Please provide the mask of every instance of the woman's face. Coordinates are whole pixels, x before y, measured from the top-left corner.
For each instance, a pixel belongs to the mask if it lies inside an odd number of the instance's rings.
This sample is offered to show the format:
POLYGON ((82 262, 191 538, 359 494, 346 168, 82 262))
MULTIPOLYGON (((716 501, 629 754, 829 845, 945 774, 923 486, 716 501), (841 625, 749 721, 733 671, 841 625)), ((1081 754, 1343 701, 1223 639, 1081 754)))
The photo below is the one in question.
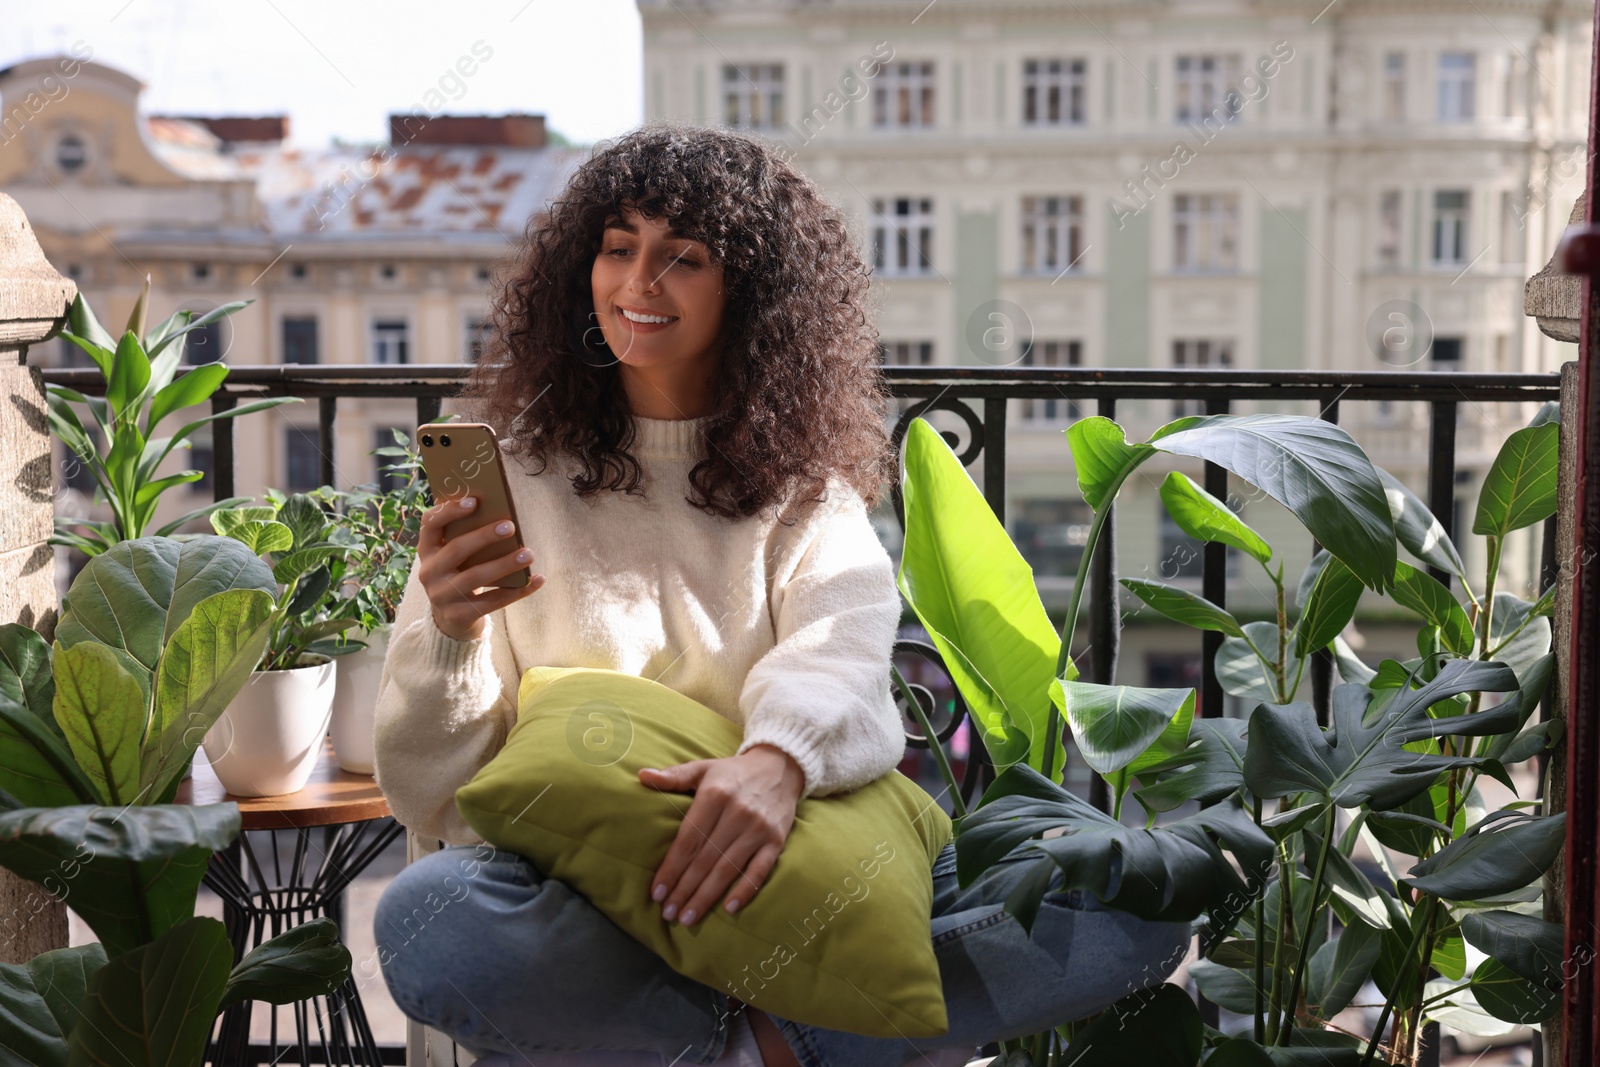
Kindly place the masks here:
POLYGON ((620 362, 646 375, 660 388, 671 389, 672 382, 708 383, 717 358, 717 344, 725 303, 722 265, 713 262, 704 243, 674 235, 665 219, 644 219, 633 208, 624 208, 622 215, 608 219, 591 273, 592 295, 599 326, 610 349, 620 362))

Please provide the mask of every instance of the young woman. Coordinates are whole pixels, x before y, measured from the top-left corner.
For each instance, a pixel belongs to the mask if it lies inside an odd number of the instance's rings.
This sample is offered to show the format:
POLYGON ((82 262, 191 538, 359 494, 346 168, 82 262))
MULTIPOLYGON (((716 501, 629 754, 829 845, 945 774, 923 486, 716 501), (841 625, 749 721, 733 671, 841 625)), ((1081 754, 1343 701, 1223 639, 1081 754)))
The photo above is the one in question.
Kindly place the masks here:
POLYGON ((545 214, 535 218, 495 307, 495 335, 465 393, 501 435, 527 552, 513 552, 508 523, 443 542, 441 526, 470 511, 470 499, 438 504, 426 514, 415 566, 394 625, 378 699, 375 773, 397 819, 421 838, 450 844, 408 865, 381 897, 375 923, 382 973, 401 1010, 498 1063, 640 1067, 711 1063, 739 1067, 888 1067, 909 1062, 959 1066, 982 1044, 1076 1019, 1172 972, 1189 943, 1186 924, 1146 924, 1059 888, 1047 897, 1030 939, 1001 906, 1033 855, 999 865, 964 890, 956 885, 953 845, 934 864, 931 931, 948 1003, 949 1033, 937 1039, 879 1039, 774 1018, 677 973, 575 893, 518 855, 483 844, 456 812, 452 796, 498 751, 515 721, 518 678, 531 665, 603 666, 660 680, 744 726, 736 755, 641 772, 641 787, 694 794, 644 906, 685 925, 749 903, 778 861, 801 798, 854 790, 893 770, 904 754, 903 722, 889 692, 889 664, 902 608, 890 561, 867 516, 893 471, 876 337, 868 312, 870 276, 840 215, 808 180, 753 137, 657 123, 599 147, 545 214), (490 584, 531 562, 536 578, 520 590, 490 584), (464 568, 463 561, 497 540, 507 547, 496 561, 464 568))

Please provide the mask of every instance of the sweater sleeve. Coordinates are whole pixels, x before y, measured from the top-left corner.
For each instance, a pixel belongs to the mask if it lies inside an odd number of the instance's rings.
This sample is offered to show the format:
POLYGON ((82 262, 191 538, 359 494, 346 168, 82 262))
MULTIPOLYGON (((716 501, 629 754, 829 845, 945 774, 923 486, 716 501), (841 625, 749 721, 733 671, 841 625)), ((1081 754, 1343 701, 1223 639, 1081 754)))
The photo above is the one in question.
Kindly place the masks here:
POLYGON ((791 576, 771 593, 776 633, 776 644, 749 669, 739 698, 745 729, 739 754, 760 743, 770 744, 793 756, 805 773, 803 797, 851 791, 893 770, 904 756, 905 736, 900 713, 892 698, 890 666, 902 608, 891 561, 872 526, 862 498, 847 486, 841 486, 845 501, 818 523, 791 576))
POLYGON ((489 614, 484 635, 470 641, 456 641, 438 629, 414 562, 392 629, 379 684, 375 713, 375 779, 397 821, 423 838, 436 838, 454 846, 482 841, 458 813, 453 797, 502 747, 516 717, 517 670, 505 632, 503 610, 489 614))

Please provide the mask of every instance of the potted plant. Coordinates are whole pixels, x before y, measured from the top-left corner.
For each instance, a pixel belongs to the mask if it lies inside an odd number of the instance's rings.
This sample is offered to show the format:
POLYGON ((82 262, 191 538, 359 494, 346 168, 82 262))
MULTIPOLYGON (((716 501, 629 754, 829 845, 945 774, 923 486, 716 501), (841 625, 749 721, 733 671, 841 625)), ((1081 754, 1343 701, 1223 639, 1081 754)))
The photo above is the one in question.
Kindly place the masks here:
POLYGON ((367 647, 337 660, 331 727, 332 744, 341 769, 362 774, 373 774, 375 705, 390 631, 412 567, 422 514, 429 505, 426 480, 408 434, 394 429, 395 444, 377 449, 371 454, 395 460, 379 470, 405 480, 399 487, 383 490, 371 483, 345 493, 324 485, 311 496, 334 507, 337 527, 330 539, 352 546, 350 554, 329 561, 333 587, 340 595, 328 606, 329 619, 352 619, 355 625, 338 635, 341 642, 355 637, 367 647))
MULTIPOLYGON (((1424 1020, 1463 1026, 1537 1025, 1555 1014, 1562 985, 1562 928, 1541 918, 1540 879, 1560 852, 1565 815, 1531 814, 1532 800, 1491 811, 1476 785, 1483 774, 1512 786, 1507 769, 1553 745, 1556 726, 1529 720, 1551 676, 1548 615, 1553 597, 1525 601, 1495 588, 1505 537, 1552 515, 1557 497, 1554 408, 1508 439, 1486 477, 1472 531, 1487 538, 1485 579, 1475 592, 1452 542, 1415 494, 1377 468, 1344 432, 1317 419, 1270 415, 1183 418, 1137 444, 1107 418, 1080 419, 1067 432, 1080 488, 1095 517, 1060 634, 1047 617, 1027 565, 946 443, 924 420, 912 420, 904 442, 902 479, 906 534, 898 585, 941 652, 999 774, 969 812, 939 747, 933 751, 955 799, 957 873, 962 885, 1017 848, 1038 854, 1038 864, 1004 905, 1029 930, 1055 870, 1108 905, 1152 919, 1196 920, 1201 958, 1188 971, 1206 997, 1245 1020, 1242 1033, 1205 1028, 1193 1000, 1170 983, 1132 992, 1098 1017, 1002 1044, 1006 1067, 1059 1063, 1105 1067, 1152 1056, 1151 1034, 1165 1035, 1160 1061, 1178 1066, 1317 1062, 1339 1067, 1416 1063, 1424 1020), (1255 556, 1276 592, 1276 621, 1249 623, 1187 589, 1144 580, 1123 585, 1165 618, 1226 635, 1215 664, 1228 690, 1255 702, 1248 718, 1194 718, 1195 692, 1082 683, 1069 652, 1087 574, 1111 503, 1132 472, 1159 452, 1214 461, 1288 508, 1327 551, 1314 558, 1292 598, 1273 548, 1224 504, 1179 474, 1161 488, 1168 514, 1191 536, 1255 556), (1422 617, 1417 659, 1366 666, 1340 638, 1366 588, 1422 617), (1064 724, 1084 761, 1106 782, 1118 815, 1130 794, 1148 813, 1140 826, 1099 811, 1062 786, 1064 724), (1345 682, 1332 691, 1330 727, 1296 694, 1304 663, 1326 648, 1345 682), (1370 977, 1383 1002, 1371 1029, 1353 1034, 1333 1022, 1370 977), (1398 557, 1398 549, 1459 579, 1460 594, 1398 557), (1382 869, 1374 875, 1351 859, 1364 846, 1382 869), (1157 823, 1196 800, 1199 812, 1157 823), (1488 957, 1468 971, 1467 945, 1488 957)), ((928 736, 923 706, 896 669, 893 682, 928 736)))
POLYGON ((330 562, 343 557, 353 546, 332 540, 336 523, 307 493, 288 495, 269 489, 267 504, 217 510, 209 517, 217 532, 240 542, 268 561, 274 579, 283 586, 269 618, 267 643, 255 672, 203 738, 206 755, 222 784, 236 796, 269 796, 295 792, 304 786, 314 768, 329 726, 335 678, 333 659, 364 647, 360 641, 335 642, 332 636, 354 625, 356 620, 327 618, 332 582, 330 562))
POLYGON ((0 626, 0 854, 0 865, 40 885, 39 905, 53 898, 69 903, 99 939, 93 943, 45 952, 23 965, 0 964, 0 1061, 48 1067, 114 1062, 132 1067, 201 1067, 216 1017, 233 1003, 249 999, 280 1005, 332 993, 348 978, 351 960, 331 919, 313 919, 262 944, 236 963, 223 922, 193 914, 198 887, 211 856, 239 834, 237 804, 178 805, 171 803, 200 738, 247 677, 265 647, 276 582, 267 566, 234 541, 207 535, 187 540, 151 536, 119 543, 92 557, 64 597, 53 644, 19 623, 0 626))
POLYGON ((111 522, 58 516, 50 544, 77 548, 92 557, 122 540, 138 538, 150 532, 163 537, 215 510, 248 502, 244 497, 229 498, 186 513, 149 532, 161 495, 175 486, 199 481, 204 472, 192 469, 157 478, 155 471, 174 448, 190 448, 189 435, 207 423, 302 400, 292 396, 254 401, 189 421, 169 436, 157 436, 158 428, 171 414, 209 400, 228 375, 229 367, 217 361, 178 372, 189 332, 244 308, 250 301, 229 303, 197 317, 188 310, 177 311, 151 330, 145 329, 148 280, 119 342, 100 326, 80 293, 74 298, 62 336, 87 352, 107 382, 104 396, 92 396, 55 384, 46 384, 49 418, 54 433, 95 478, 95 498, 110 504, 111 522), (99 430, 105 453, 88 432, 74 405, 86 408, 99 430))

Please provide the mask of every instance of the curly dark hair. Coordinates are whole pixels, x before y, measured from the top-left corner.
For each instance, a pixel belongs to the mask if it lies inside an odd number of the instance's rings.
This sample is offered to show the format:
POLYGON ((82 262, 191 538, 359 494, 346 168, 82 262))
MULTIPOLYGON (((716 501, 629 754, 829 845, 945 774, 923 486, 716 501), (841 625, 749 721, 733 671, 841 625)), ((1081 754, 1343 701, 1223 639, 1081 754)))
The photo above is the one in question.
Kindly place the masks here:
POLYGON ((593 324, 590 274, 608 218, 630 206, 646 219, 664 218, 679 234, 703 242, 724 270, 725 307, 713 411, 706 425, 706 455, 689 473, 692 506, 733 520, 786 501, 823 498, 831 474, 852 486, 871 509, 894 470, 893 452, 884 430, 887 397, 875 327, 867 311, 871 277, 839 213, 808 179, 762 141, 740 133, 656 121, 596 147, 548 210, 532 217, 504 278, 496 282, 491 336, 462 393, 478 418, 496 427, 508 454, 537 458, 542 473, 554 452, 577 460, 570 480, 580 497, 608 489, 640 494, 641 466, 629 451, 634 429, 615 360, 593 324))

